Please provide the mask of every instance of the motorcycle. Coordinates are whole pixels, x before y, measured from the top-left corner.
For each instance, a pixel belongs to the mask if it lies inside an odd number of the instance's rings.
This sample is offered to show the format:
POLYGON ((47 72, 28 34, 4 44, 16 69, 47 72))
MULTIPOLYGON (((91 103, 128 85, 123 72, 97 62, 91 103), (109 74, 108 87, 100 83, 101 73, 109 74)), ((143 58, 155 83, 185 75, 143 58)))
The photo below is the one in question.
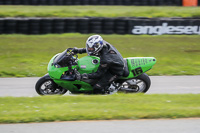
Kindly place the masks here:
MULTIPOLYGON (((39 79, 36 84, 35 87, 36 92, 40 95, 62 95, 69 91, 73 94, 94 94, 92 86, 96 84, 98 80, 94 79, 80 80, 80 74, 87 73, 92 73, 96 72, 100 64, 100 58, 96 56, 86 56, 78 59, 78 55, 72 52, 73 47, 68 49, 61 53, 57 54, 49 61, 48 66, 48 73, 39 79)), ((124 68, 124 73, 122 77, 115 81, 110 84, 105 90, 105 94, 111 94, 115 93, 119 91, 127 93, 144 93, 148 91, 151 85, 151 81, 149 77, 145 72, 149 71, 157 61, 154 57, 130 57, 128 58, 124 58, 125 67, 124 68)))

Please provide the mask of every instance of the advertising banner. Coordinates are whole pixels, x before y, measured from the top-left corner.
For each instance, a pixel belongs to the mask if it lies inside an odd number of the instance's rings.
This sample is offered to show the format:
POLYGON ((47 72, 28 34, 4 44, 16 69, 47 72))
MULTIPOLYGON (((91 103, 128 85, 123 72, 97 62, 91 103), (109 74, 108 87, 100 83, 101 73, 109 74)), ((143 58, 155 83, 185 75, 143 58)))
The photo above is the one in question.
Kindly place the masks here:
POLYGON ((101 34, 126 34, 141 35, 145 34, 150 35, 161 35, 165 34, 176 35, 176 34, 181 35, 200 35, 200 18, 150 18, 140 17, 136 18, 130 17, 110 18, 86 17, 81 18, 0 18, 0 34, 38 34, 62 33, 82 33, 86 34, 90 33, 101 34))
POLYGON ((158 21, 152 20, 147 20, 153 23, 150 24, 146 23, 146 20, 141 21, 141 23, 138 23, 138 21, 134 21, 134 20, 130 23, 128 23, 132 26, 128 26, 131 28, 130 31, 131 34, 140 35, 144 34, 153 35, 173 34, 180 34, 178 35, 185 34, 189 35, 193 34, 197 34, 200 35, 200 20, 165 20, 166 21, 162 20, 158 21))

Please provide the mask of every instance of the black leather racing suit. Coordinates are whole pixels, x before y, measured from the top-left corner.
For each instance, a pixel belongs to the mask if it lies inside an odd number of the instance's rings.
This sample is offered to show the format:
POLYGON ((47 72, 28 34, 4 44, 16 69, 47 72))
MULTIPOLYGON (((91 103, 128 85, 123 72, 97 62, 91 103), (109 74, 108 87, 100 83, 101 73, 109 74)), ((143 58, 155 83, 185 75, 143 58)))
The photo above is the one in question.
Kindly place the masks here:
MULTIPOLYGON (((99 79, 99 81, 93 87, 94 90, 101 90, 108 86, 109 84, 117 79, 121 76, 123 75, 124 71, 124 63, 123 58, 116 48, 107 42, 105 40, 104 43, 105 44, 100 52, 99 56, 100 58, 100 65, 97 71, 98 72, 88 74, 88 78, 91 79, 99 79)), ((77 53, 83 54, 81 53, 86 53, 86 49, 84 48, 83 49, 79 49, 78 48, 77 53)))

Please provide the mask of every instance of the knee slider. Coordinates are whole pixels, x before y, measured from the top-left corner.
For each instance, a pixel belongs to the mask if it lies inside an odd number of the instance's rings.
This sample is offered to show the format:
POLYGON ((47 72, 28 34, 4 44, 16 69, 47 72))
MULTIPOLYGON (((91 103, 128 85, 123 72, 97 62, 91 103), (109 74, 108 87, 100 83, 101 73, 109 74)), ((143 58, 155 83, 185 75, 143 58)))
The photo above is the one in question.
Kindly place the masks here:
POLYGON ((97 84, 92 88, 97 89, 99 89, 97 90, 102 89, 101 85, 97 84))

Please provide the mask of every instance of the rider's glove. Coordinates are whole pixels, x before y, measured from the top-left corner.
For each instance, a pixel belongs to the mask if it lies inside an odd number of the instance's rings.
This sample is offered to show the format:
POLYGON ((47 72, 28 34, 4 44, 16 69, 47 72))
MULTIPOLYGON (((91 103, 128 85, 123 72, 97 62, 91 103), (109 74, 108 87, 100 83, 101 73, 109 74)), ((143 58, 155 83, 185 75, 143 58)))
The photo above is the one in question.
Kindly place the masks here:
POLYGON ((78 48, 74 47, 71 52, 72 52, 76 54, 78 53, 78 48))
POLYGON ((85 73, 81 75, 81 79, 86 80, 88 79, 88 74, 85 73))

